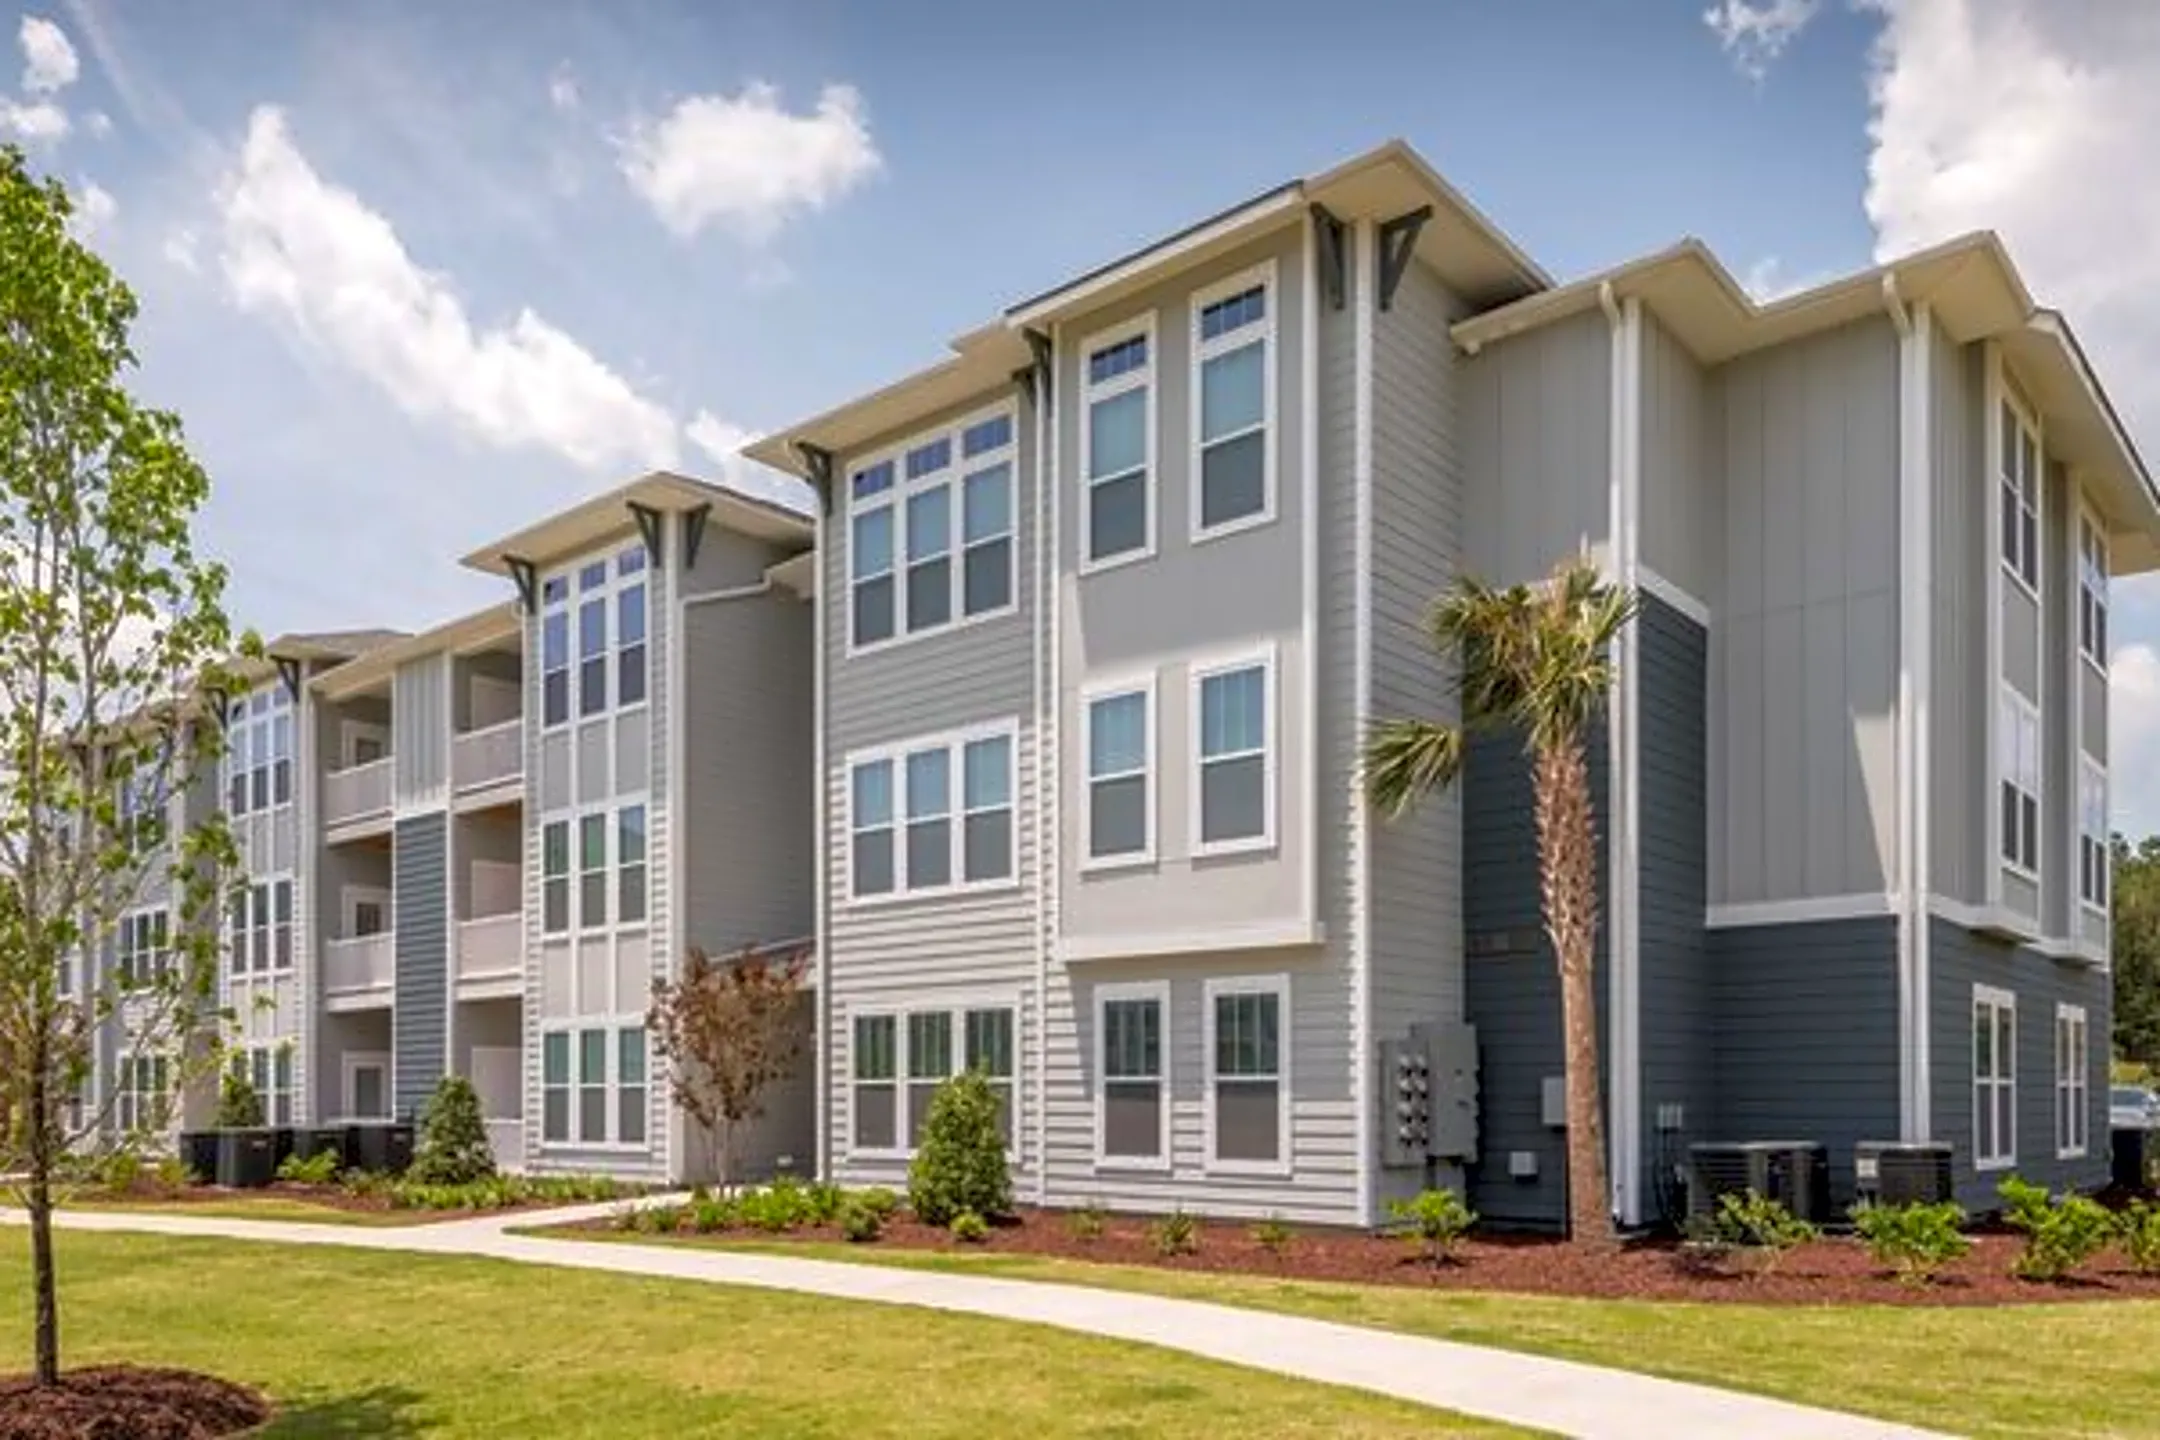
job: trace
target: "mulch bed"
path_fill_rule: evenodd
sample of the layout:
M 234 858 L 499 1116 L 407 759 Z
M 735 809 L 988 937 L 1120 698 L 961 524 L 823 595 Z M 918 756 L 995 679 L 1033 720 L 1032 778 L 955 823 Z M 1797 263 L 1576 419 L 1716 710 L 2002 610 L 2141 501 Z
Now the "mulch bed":
M 143 1182 L 126 1191 L 94 1190 L 84 1192 L 80 1199 L 96 1205 L 184 1206 L 197 1204 L 245 1202 L 266 1197 L 306 1203 L 320 1208 L 365 1214 L 396 1214 L 418 1223 L 472 1218 L 483 1214 L 498 1215 L 568 1207 L 586 1202 L 552 1199 L 539 1199 L 494 1207 L 484 1211 L 473 1208 L 451 1209 L 395 1208 L 386 1192 L 357 1192 L 336 1184 L 315 1184 L 278 1180 L 263 1188 L 231 1188 L 199 1183 L 174 1188 Z
M 1287 1244 L 1275 1253 L 1258 1243 L 1245 1223 L 1199 1222 L 1197 1253 L 1169 1258 L 1157 1253 L 1146 1218 L 1110 1216 L 1100 1237 L 1081 1238 L 1064 1212 L 1025 1210 L 977 1245 L 958 1242 L 948 1233 L 898 1215 L 864 1251 L 886 1248 L 1041 1256 L 1114 1265 L 1468 1292 L 1495 1292 L 1599 1298 L 1785 1305 L 2003 1305 L 2114 1299 L 2160 1299 L 2160 1277 L 2135 1274 L 2115 1251 L 2104 1253 L 2071 1280 L 2054 1284 L 2020 1280 L 2009 1273 L 2022 1239 L 1999 1233 L 1976 1233 L 1971 1252 L 1924 1287 L 1901 1284 L 1855 1240 L 1834 1237 L 1790 1251 L 1773 1274 L 1752 1274 L 1744 1256 L 1707 1270 L 1673 1240 L 1639 1240 L 1600 1253 L 1541 1237 L 1490 1236 L 1463 1241 L 1452 1263 L 1432 1265 L 1401 1239 L 1336 1230 L 1294 1228 Z M 699 1236 L 639 1234 L 639 1240 L 777 1243 L 843 1240 L 836 1227 L 775 1234 L 739 1229 Z M 612 1222 L 599 1220 L 567 1229 L 612 1230 Z
M 0 1377 L 0 1440 L 205 1440 L 234 1435 L 264 1424 L 273 1412 L 269 1400 L 251 1389 L 211 1376 L 181 1370 L 115 1365 L 64 1371 L 57 1387 L 37 1389 L 26 1376 Z

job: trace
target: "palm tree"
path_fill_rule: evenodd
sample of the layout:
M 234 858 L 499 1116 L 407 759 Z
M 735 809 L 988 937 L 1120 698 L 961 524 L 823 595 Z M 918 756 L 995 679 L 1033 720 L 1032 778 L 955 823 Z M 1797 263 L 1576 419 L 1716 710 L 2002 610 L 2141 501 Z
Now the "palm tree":
M 1595 825 L 1585 737 L 1602 711 L 1613 676 L 1612 644 L 1635 611 L 1631 592 L 1603 582 L 1586 556 L 1561 562 L 1545 585 L 1495 590 L 1465 576 L 1434 603 L 1427 624 L 1436 648 L 1459 661 L 1460 723 L 1395 718 L 1377 724 L 1364 744 L 1364 782 L 1370 802 L 1390 819 L 1399 818 L 1433 790 L 1452 784 L 1462 772 L 1467 737 L 1482 730 L 1520 734 L 1532 768 L 1543 918 L 1558 963 L 1565 1056 L 1570 1238 L 1605 1242 L 1613 1236 L 1604 1152 L 1593 968 L 1598 914 Z

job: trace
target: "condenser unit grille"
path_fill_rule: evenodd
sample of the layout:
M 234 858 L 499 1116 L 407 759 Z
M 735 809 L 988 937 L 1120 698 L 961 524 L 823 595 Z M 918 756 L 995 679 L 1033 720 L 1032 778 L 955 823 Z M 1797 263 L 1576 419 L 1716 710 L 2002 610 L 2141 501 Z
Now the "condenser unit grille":
M 1780 1203 L 1800 1218 L 1816 1222 L 1828 1217 L 1827 1166 L 1823 1146 L 1813 1142 L 1766 1141 L 1698 1144 L 1690 1147 L 1689 1216 L 1708 1217 L 1715 1215 L 1721 1196 L 1751 1191 Z

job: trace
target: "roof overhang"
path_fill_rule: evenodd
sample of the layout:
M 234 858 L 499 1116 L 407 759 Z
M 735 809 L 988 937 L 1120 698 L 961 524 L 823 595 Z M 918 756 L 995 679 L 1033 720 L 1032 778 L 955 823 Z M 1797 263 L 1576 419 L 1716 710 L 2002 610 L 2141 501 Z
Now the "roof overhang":
M 818 554 L 814 551 L 805 551 L 767 568 L 766 574 L 769 580 L 802 599 L 808 600 L 816 598 L 818 578 Z
M 439 653 L 462 654 L 495 647 L 522 634 L 516 603 L 505 601 L 440 624 L 420 633 L 375 648 L 310 680 L 309 689 L 320 698 L 334 700 L 363 694 L 387 683 L 402 663 Z
M 667 514 L 710 506 L 712 519 L 732 530 L 770 541 L 807 543 L 814 533 L 811 519 L 787 507 L 728 488 L 667 471 L 654 471 L 481 547 L 464 557 L 462 564 L 487 574 L 510 575 L 512 558 L 540 566 L 592 549 L 613 537 L 636 529 L 635 505 Z

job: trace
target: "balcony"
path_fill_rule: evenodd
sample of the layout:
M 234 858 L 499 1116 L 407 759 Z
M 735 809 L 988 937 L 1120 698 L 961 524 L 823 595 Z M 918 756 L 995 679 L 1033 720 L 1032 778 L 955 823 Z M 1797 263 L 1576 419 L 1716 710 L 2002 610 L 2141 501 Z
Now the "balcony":
M 453 789 L 460 802 L 497 803 L 513 797 L 509 793 L 522 779 L 523 725 L 521 716 L 453 736 L 451 769 Z
M 455 963 L 456 988 L 460 999 L 478 999 L 521 994 L 523 977 L 523 916 L 514 911 L 462 920 L 457 925 Z
M 324 944 L 323 983 L 326 1010 L 342 1012 L 381 1008 L 393 1003 L 395 958 L 392 934 L 386 932 L 372 935 L 328 940 Z
M 392 760 L 386 757 L 325 775 L 323 785 L 323 825 L 333 838 L 363 834 L 388 826 L 391 808 Z

